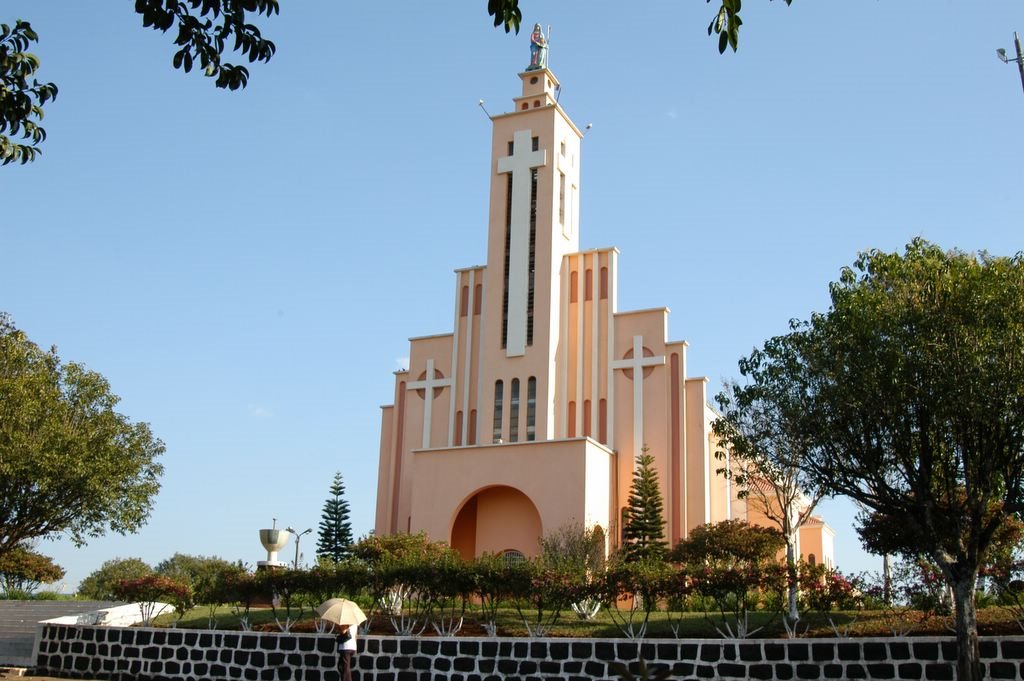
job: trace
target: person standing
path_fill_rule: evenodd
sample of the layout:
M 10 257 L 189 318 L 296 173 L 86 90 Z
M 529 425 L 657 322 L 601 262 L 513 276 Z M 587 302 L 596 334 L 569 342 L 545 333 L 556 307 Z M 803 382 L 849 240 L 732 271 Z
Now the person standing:
M 339 670 L 342 681 L 352 681 L 352 673 L 351 673 L 353 661 L 357 648 L 357 638 L 356 634 L 357 626 L 341 625 L 338 637 Z

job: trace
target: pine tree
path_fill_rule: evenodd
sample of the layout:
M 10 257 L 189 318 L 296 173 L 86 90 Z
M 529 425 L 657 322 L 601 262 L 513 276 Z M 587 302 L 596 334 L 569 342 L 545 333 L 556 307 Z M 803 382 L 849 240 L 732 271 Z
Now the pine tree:
M 623 531 L 623 550 L 626 560 L 633 561 L 648 559 L 660 559 L 665 556 L 667 549 L 664 532 L 665 523 L 663 516 L 664 505 L 659 486 L 657 472 L 653 467 L 654 459 L 645 446 L 637 458 L 627 507 L 624 514 Z
M 343 497 L 345 489 L 340 472 L 336 472 L 333 483 L 330 489 L 330 496 L 324 504 L 322 518 L 319 525 L 317 552 L 318 557 L 322 559 L 330 559 L 337 562 L 348 556 L 352 542 L 352 537 L 349 507 L 348 503 Z

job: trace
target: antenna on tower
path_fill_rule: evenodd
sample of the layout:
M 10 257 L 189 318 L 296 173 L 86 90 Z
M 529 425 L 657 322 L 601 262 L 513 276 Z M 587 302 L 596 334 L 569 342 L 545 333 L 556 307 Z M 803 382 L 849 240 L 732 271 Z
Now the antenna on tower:
M 484 101 L 485 100 L 481 99 L 478 101 L 478 105 L 483 111 L 488 118 L 493 120 L 492 116 L 489 113 L 484 106 Z
M 592 129 L 593 125 L 592 123 L 588 123 L 585 127 L 584 131 L 582 136 L 584 136 Z

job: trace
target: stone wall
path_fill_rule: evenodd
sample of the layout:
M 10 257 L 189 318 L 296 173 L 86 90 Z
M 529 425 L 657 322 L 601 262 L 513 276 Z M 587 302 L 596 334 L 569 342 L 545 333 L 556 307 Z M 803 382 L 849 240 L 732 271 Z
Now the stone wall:
M 610 669 L 611 662 L 630 663 L 635 673 L 640 656 L 651 666 L 670 666 L 673 680 L 701 679 L 788 681 L 843 679 L 904 679 L 946 681 L 955 679 L 956 645 L 951 638 L 804 639 L 648 641 L 641 643 L 622 639 L 418 638 L 367 636 L 361 638 L 356 677 L 363 681 L 473 681 L 515 679 L 585 681 L 621 678 Z M 194 681 L 209 679 L 238 679 L 242 681 L 338 681 L 334 638 L 327 635 L 229 632 L 141 628 L 116 628 L 41 624 L 37 641 L 36 672 L 69 678 Z M 986 637 L 980 642 L 985 678 L 1024 681 L 1024 637 Z

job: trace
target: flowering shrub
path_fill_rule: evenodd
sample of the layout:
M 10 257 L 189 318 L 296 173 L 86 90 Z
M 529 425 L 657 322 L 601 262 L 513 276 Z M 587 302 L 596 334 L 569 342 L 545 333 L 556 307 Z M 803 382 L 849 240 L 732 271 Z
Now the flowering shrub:
M 191 587 L 175 579 L 155 574 L 150 574 L 139 578 L 130 580 L 123 580 L 115 586 L 115 596 L 121 600 L 138 602 L 143 626 L 149 626 L 154 618 L 159 612 L 158 607 L 162 609 L 161 600 L 173 604 L 179 612 L 179 619 L 182 614 L 193 607 L 194 603 Z

